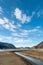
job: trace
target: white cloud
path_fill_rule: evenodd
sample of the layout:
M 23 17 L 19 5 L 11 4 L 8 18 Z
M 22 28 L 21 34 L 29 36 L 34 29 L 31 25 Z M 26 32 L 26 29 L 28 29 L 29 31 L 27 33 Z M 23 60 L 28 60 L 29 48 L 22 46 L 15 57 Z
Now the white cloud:
M 28 30 L 28 32 L 38 32 L 40 28 L 40 26 L 37 26 L 31 30 Z
M 35 28 L 28 30 L 21 30 L 20 36 L 27 36 L 31 33 L 39 32 L 40 30 L 40 26 L 36 26 Z
M 28 39 L 18 38 L 13 37 L 9 36 L 0 36 L 0 41 L 5 42 L 12 43 L 13 44 L 18 47 L 20 46 L 24 47 L 28 44 L 29 46 L 30 42 L 31 44 L 33 40 L 29 38 Z M 9 41 L 10 42 L 8 42 L 8 41 Z
M 5 16 L 3 19 L 5 23 L 9 23 L 9 18 L 8 20 Z
M 22 30 L 21 28 L 19 33 L 17 32 L 12 33 L 12 36 L 23 38 L 28 38 L 28 37 L 31 33 L 35 33 L 38 32 L 39 34 L 40 30 L 40 26 L 36 26 L 35 28 L 28 30 Z
M 36 26 L 37 30 L 38 29 L 42 28 L 40 26 Z
M 17 23 L 17 25 L 16 25 L 18 28 L 22 26 L 21 24 Z
M 14 14 L 18 20 L 19 20 L 23 23 L 28 22 L 30 22 L 33 15 L 32 13 L 32 16 L 27 16 L 27 15 L 22 13 L 22 11 L 18 8 L 16 8 L 14 12 Z
M 16 32 L 15 32 L 11 34 L 13 35 L 11 36 L 15 36 L 19 37 L 20 35 Z
M 11 43 L 13 39 L 12 38 L 14 37 L 8 36 L 0 36 L 0 41 L 3 42 L 4 42 Z M 8 42 L 8 41 L 9 41 L 10 42 Z
M 1 24 L 4 28 L 9 29 L 9 27 L 8 20 L 5 18 L 1 19 L 0 17 L 0 26 Z
M 0 36 L 0 41 L 2 41 L 2 38 Z
M 22 36 L 27 36 L 29 34 L 28 31 L 29 30 L 21 30 L 23 31 L 19 34 Z
M 28 30 L 20 30 L 19 34 L 18 32 L 16 32 L 12 33 L 12 36 L 16 36 L 14 37 L 18 36 L 17 37 L 25 38 L 23 37 L 28 38 L 29 34 L 31 33 L 40 32 L 40 26 L 36 26 L 35 28 Z
M 4 25 L 2 24 L 8 24 L 9 22 L 9 21 L 6 17 L 2 18 L 4 19 L 0 18 L 0 24 Z
M 8 24 L 4 24 L 3 27 L 7 28 L 5 29 L 10 29 L 10 26 Z
M 25 22 L 27 18 L 25 14 L 22 14 L 22 17 L 21 20 L 23 24 Z
M 15 32 L 14 28 L 18 28 L 11 22 L 13 21 L 11 21 L 5 17 L 3 18 L 4 19 L 0 18 L 0 25 L 1 25 L 6 29 L 11 30 L 9 31 Z
M 5 24 L 4 20 L 0 18 L 0 24 L 3 24 L 1 25 Z
M 19 46 L 21 43 L 22 47 L 24 47 L 28 45 L 26 44 L 31 45 L 30 43 L 34 42 L 33 41 L 33 40 L 29 38 L 27 39 L 21 39 L 19 38 L 15 40 L 15 43 L 18 43 Z
M 22 14 L 21 10 L 17 8 L 16 7 L 14 14 L 15 15 L 17 19 L 21 20 Z
M 37 32 L 39 30 L 35 28 L 35 29 L 30 30 L 27 32 Z
M 12 28 L 10 28 L 10 31 L 14 32 L 12 33 L 16 32 L 16 30 Z
M 9 24 L 11 28 L 17 28 L 15 25 L 10 22 Z
M 21 43 L 25 40 L 21 39 L 19 39 L 14 42 L 18 43 Z

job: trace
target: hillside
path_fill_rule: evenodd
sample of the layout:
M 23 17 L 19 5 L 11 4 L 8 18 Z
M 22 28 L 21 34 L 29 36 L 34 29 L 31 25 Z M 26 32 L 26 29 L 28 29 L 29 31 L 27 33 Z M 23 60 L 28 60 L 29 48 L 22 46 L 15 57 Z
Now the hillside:
M 17 48 L 13 45 L 8 43 L 0 42 L 0 49 L 12 49 Z
M 37 48 L 35 49 L 39 48 L 42 49 L 43 47 L 43 41 L 41 42 L 36 46 L 32 47 L 33 48 Z

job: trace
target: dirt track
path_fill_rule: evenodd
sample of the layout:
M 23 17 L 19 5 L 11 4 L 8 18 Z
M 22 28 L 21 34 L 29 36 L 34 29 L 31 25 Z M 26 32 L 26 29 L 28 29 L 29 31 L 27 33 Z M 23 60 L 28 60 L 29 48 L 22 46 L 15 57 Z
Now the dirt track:
M 11 53 L 11 52 L 0 52 L 0 65 L 32 65 L 30 62 L 30 61 L 26 61 L 25 59 L 23 59 L 14 54 L 14 53 Z M 35 65 L 33 64 L 33 65 Z

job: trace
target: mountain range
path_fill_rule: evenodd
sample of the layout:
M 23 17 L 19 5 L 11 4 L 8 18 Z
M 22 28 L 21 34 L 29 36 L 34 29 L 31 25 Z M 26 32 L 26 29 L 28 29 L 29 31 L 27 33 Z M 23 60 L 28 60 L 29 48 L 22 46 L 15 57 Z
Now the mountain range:
M 8 43 L 0 42 L 0 49 L 15 49 L 16 47 L 12 44 Z
M 32 48 L 39 49 L 37 48 L 42 49 L 43 48 L 43 41 L 41 42 L 37 45 L 32 47 Z

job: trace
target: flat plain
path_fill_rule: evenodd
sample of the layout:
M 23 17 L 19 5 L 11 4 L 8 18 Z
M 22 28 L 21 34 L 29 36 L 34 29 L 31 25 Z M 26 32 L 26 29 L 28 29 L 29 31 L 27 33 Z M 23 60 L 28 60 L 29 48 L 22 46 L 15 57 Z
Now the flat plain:
M 9 52 L 5 51 L 7 52 L 2 51 L 1 53 L 0 51 L 0 65 L 36 65 L 34 64 L 33 63 L 22 58 L 18 56 L 14 53 L 13 52 Z
M 21 51 L 20 53 L 24 54 L 24 55 L 32 57 L 37 59 L 43 62 L 43 49 L 28 49 L 30 50 Z

